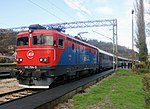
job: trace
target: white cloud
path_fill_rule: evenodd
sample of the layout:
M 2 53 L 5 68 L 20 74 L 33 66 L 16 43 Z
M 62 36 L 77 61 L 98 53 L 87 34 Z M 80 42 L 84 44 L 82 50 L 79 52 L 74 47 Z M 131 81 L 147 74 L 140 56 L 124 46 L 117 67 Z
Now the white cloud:
M 79 18 L 84 19 L 85 17 L 79 12 L 76 13 L 76 14 Z
M 74 9 L 78 9 L 80 6 L 80 1 L 76 0 L 77 1 L 73 0 L 64 0 L 64 1 L 70 8 Z
M 148 22 L 149 22 L 150 18 L 150 2 L 149 4 L 147 0 L 147 3 L 145 0 L 144 5 L 145 10 L 145 14 L 144 18 L 145 16 L 145 21 Z
M 109 7 L 97 7 L 95 10 L 96 13 L 100 14 L 109 15 L 113 14 L 113 9 L 112 9 Z
M 134 1 L 135 0 L 126 0 L 125 3 L 126 6 L 129 7 L 133 7 Z
M 125 46 L 131 49 L 132 45 L 132 39 L 131 34 L 127 33 L 130 31 L 118 31 L 118 44 L 124 46 Z
M 80 9 L 84 12 L 88 14 L 92 14 L 91 13 L 88 9 L 83 6 L 81 6 Z
M 98 4 L 108 4 L 112 1 L 108 0 L 91 0 L 93 2 L 91 3 Z M 89 0 L 89 1 L 90 1 L 90 0 Z
M 88 14 L 92 14 L 91 13 L 86 7 L 82 5 L 84 2 L 84 0 L 64 0 L 65 3 L 71 8 L 75 10 L 81 11 L 80 10 Z

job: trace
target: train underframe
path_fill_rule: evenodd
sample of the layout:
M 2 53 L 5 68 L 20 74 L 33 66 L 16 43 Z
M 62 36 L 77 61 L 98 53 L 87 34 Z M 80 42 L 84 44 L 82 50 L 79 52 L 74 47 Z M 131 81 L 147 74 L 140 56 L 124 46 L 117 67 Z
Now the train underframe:
M 48 88 L 53 84 L 56 82 L 61 81 L 65 81 L 74 78 L 78 78 L 85 75 L 90 75 L 95 73 L 98 72 L 98 65 L 75 65 L 77 66 L 71 65 L 73 66 L 69 65 L 71 66 L 63 66 L 45 67 L 41 67 L 43 66 L 36 67 L 26 66 L 26 68 L 23 66 L 18 66 L 18 71 L 16 75 L 17 77 L 18 82 L 19 80 L 19 84 L 21 87 L 30 88 Z

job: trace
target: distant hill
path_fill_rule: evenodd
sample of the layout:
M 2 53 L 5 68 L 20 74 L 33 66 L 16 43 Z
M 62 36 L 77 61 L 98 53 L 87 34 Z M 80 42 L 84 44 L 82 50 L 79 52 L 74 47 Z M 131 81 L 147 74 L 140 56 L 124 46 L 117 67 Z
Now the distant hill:
M 16 38 L 17 32 L 11 31 L 13 30 L 0 29 L 0 53 L 3 54 L 11 54 L 14 52 L 11 52 L 15 50 L 10 47 L 10 46 L 15 47 L 16 43 Z
M 89 43 L 101 49 L 110 53 L 113 53 L 113 44 L 112 43 L 108 43 L 96 40 L 97 39 L 92 39 L 88 40 L 88 42 Z M 132 59 L 132 50 L 124 46 L 122 46 L 118 45 L 118 54 L 119 56 Z M 138 60 L 138 53 L 135 52 L 135 55 Z M 115 48 L 116 50 L 116 46 L 115 44 Z

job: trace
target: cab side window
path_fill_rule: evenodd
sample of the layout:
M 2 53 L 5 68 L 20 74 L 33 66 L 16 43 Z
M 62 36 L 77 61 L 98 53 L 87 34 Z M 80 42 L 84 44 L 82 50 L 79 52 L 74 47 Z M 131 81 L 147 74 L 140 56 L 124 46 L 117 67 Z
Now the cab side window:
M 60 48 L 64 48 L 64 40 L 62 39 L 58 39 L 58 47 Z

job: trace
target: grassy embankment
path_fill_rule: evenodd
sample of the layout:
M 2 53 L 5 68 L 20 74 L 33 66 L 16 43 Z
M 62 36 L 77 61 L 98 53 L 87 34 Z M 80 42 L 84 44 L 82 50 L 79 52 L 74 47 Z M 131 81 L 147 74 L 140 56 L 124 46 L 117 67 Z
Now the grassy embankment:
M 85 93 L 83 94 L 79 94 L 74 97 L 73 98 L 74 108 L 77 109 L 145 109 L 145 100 L 143 87 L 144 87 L 142 82 L 143 76 L 134 74 L 130 71 L 126 70 L 119 70 L 118 72 L 111 77 L 109 77 L 104 80 L 99 84 L 97 86 L 90 89 Z

